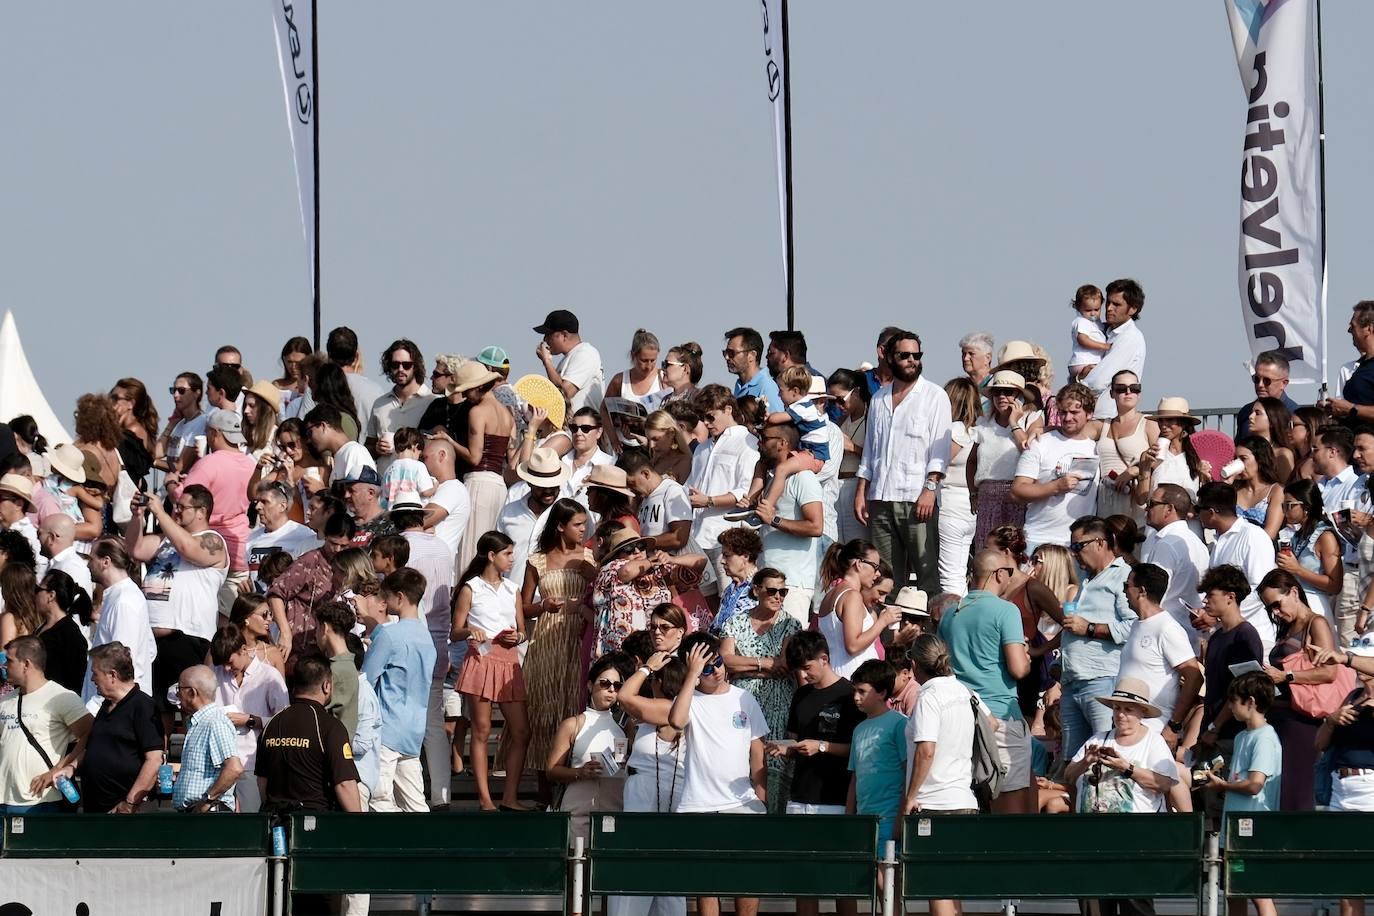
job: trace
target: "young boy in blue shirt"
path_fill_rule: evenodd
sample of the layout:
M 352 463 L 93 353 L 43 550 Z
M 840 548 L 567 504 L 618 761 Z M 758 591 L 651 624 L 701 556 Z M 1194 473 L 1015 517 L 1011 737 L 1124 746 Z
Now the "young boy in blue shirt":
M 846 807 L 847 813 L 874 814 L 880 816 L 879 835 L 880 845 L 893 838 L 894 827 L 903 798 L 909 744 L 905 735 L 907 716 L 887 706 L 895 685 L 896 669 L 886 661 L 872 659 L 863 663 L 850 678 L 853 687 L 855 704 L 867 718 L 856 726 L 851 742 L 849 768 L 852 774 Z
M 1266 715 L 1274 696 L 1273 682 L 1262 672 L 1252 671 L 1234 679 L 1227 690 L 1227 701 L 1234 719 L 1245 728 L 1236 736 L 1227 780 L 1213 774 L 1209 776 L 1208 789 L 1224 792 L 1223 817 L 1230 812 L 1279 811 L 1282 747 L 1274 728 L 1267 723 Z M 1275 906 L 1269 898 L 1253 898 L 1258 916 L 1277 916 Z M 1227 903 L 1229 916 L 1245 916 L 1247 909 L 1245 898 L 1230 898 Z

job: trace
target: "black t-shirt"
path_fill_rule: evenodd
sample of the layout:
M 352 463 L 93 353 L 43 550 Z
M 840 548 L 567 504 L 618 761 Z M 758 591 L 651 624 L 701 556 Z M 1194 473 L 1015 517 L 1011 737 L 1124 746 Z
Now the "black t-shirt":
M 47 652 L 45 674 L 47 678 L 78 694 L 82 693 L 85 681 L 88 644 L 77 623 L 70 615 L 66 615 L 56 624 L 40 632 L 39 637 Z
M 1334 727 L 1331 737 L 1332 763 L 1335 767 L 1374 768 L 1374 706 L 1357 706 L 1357 716 L 1353 724 Z M 1357 687 L 1342 700 L 1342 705 L 1357 705 L 1364 699 L 1365 691 L 1364 687 Z
M 1212 723 L 1225 706 L 1227 690 L 1234 677 L 1228 667 L 1248 661 L 1265 662 L 1262 642 L 1256 630 L 1249 622 L 1243 622 L 1231 631 L 1220 629 L 1209 637 L 1204 667 L 1205 679 L 1204 725 Z M 1234 738 L 1242 728 L 1238 721 L 1232 719 L 1218 730 L 1219 738 Z
M 145 754 L 153 750 L 161 751 L 164 742 L 162 722 L 153 699 L 135 687 L 117 705 L 106 701 L 95 716 L 87 744 L 87 749 L 78 772 L 81 782 L 83 810 L 90 813 L 106 813 L 126 798 L 143 765 Z
M 866 718 L 854 704 L 852 684 L 844 677 L 823 689 L 807 684 L 796 691 L 790 708 L 787 732 L 800 740 L 811 739 L 842 744 L 850 744 L 855 727 Z M 823 805 L 842 805 L 846 804 L 849 781 L 848 755 L 837 755 L 832 752 L 810 756 L 796 756 L 791 787 L 791 800 L 801 803 Z
M 1369 405 L 1374 404 L 1374 359 L 1363 357 L 1357 362 L 1356 369 L 1341 391 L 1343 399 L 1357 405 Z
M 457 404 L 451 403 L 447 397 L 441 396 L 430 403 L 422 415 L 418 428 L 422 432 L 442 425 L 454 441 L 467 446 L 469 435 L 469 415 L 472 404 L 467 399 Z M 472 466 L 460 458 L 455 458 L 456 466 L 456 477 L 459 479 L 472 470 Z
M 317 701 L 295 698 L 289 707 L 273 717 L 259 738 L 254 775 L 266 778 L 266 790 L 263 794 L 263 810 L 269 812 L 289 810 L 339 810 L 334 787 L 341 782 L 359 779 L 353 760 L 347 729 Z

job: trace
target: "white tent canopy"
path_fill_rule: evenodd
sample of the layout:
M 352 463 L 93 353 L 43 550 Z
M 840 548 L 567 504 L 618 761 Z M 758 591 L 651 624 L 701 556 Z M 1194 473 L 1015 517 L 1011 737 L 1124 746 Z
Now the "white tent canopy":
M 26 414 L 33 417 L 41 433 L 51 445 L 71 441 L 71 437 L 50 407 L 31 370 L 23 349 L 12 312 L 7 311 L 0 327 L 0 421 L 7 422 L 14 417 Z

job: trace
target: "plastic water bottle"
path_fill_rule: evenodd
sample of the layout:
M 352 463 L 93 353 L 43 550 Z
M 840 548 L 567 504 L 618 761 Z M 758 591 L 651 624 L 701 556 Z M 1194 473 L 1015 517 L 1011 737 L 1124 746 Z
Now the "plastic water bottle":
M 1078 601 L 1075 599 L 1063 603 L 1062 610 L 1064 616 L 1068 616 L 1076 614 L 1078 605 Z
M 0 682 L 6 681 L 8 676 L 7 665 L 7 653 L 2 649 L 0 649 Z
M 55 779 L 55 784 L 65 799 L 70 803 L 74 804 L 78 802 L 81 798 L 80 794 L 72 780 L 65 776 L 60 776 Z
M 285 827 L 279 824 L 271 829 L 273 857 L 282 858 L 287 855 L 287 848 Z
M 160 795 L 166 796 L 170 796 L 173 791 L 174 780 L 172 767 L 170 763 L 165 762 L 159 767 L 158 774 L 158 791 Z

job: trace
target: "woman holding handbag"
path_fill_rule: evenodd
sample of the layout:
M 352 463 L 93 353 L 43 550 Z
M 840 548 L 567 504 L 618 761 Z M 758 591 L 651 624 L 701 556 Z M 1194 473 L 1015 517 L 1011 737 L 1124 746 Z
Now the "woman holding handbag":
M 1323 718 L 1338 707 L 1353 683 L 1341 687 L 1336 682 L 1341 670 L 1347 671 L 1346 680 L 1353 682 L 1348 670 L 1330 666 L 1314 667 L 1304 649 L 1309 646 L 1319 649 L 1333 649 L 1337 644 L 1330 624 L 1307 604 L 1307 596 L 1299 580 L 1290 572 L 1275 568 L 1262 579 L 1257 590 L 1279 633 L 1264 670 L 1280 691 L 1268 713 L 1268 720 L 1279 736 L 1283 749 L 1283 770 L 1279 809 L 1286 811 L 1304 811 L 1314 809 L 1314 774 L 1317 758 L 1316 735 Z

